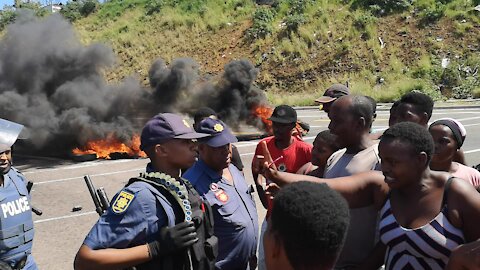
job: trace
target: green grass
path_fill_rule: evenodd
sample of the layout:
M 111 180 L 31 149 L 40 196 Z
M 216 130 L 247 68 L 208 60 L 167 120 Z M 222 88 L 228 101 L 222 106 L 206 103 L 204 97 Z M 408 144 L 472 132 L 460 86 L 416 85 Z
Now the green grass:
M 390 14 L 379 14 L 378 6 L 367 5 L 373 1 L 358 0 L 280 0 L 277 7 L 256 6 L 252 0 L 112 0 L 102 5 L 92 14 L 73 22 L 82 41 L 87 44 L 94 42 L 103 42 L 110 45 L 119 58 L 117 65 L 105 73 L 109 81 L 118 81 L 133 74 L 147 84 L 146 76 L 151 63 L 159 56 L 169 62 L 178 57 L 192 57 L 199 63 L 201 72 L 218 74 L 229 60 L 249 58 L 260 70 L 256 83 L 265 90 L 269 99 L 273 104 L 310 105 L 331 83 L 348 81 L 354 93 L 370 95 L 380 101 L 391 101 L 411 90 L 422 90 L 437 99 L 443 99 L 438 90 L 444 71 L 440 66 L 441 58 L 451 54 L 452 60 L 455 55 L 460 56 L 456 63 L 473 67 L 480 62 L 478 55 L 465 44 L 477 49 L 480 41 L 480 20 L 478 14 L 472 12 L 473 0 L 451 0 L 446 5 L 437 0 L 417 0 L 409 7 L 389 10 Z M 480 97 L 478 78 L 468 79 L 464 73 L 461 81 L 469 85 L 459 90 Z M 385 48 L 380 47 L 379 37 L 386 43 Z M 406 3 L 399 0 L 390 3 Z M 383 0 L 374 3 L 388 3 Z

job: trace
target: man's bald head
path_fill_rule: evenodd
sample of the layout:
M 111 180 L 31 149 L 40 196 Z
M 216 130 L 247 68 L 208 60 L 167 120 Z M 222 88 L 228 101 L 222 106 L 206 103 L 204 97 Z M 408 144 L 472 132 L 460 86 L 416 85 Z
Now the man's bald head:
M 344 96 L 337 99 L 332 106 L 332 108 L 336 108 L 339 112 L 345 113 L 354 118 L 354 119 L 363 118 L 365 122 L 365 127 L 368 128 L 371 126 L 374 116 L 374 112 L 371 99 L 369 97 L 360 95 L 347 95 L 349 96 Z
M 357 148 L 362 143 L 364 136 L 369 134 L 371 125 L 373 120 L 373 110 L 371 100 L 364 96 L 345 96 L 337 99 L 333 104 L 329 112 L 330 123 L 328 127 L 332 134 L 336 135 L 336 144 L 342 148 Z

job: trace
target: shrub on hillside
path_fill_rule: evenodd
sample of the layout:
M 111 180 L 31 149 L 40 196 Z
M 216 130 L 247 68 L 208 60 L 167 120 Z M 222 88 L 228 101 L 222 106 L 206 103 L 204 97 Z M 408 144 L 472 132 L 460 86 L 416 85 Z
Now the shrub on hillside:
M 160 12 L 163 7 L 165 4 L 164 0 L 149 0 L 146 4 L 145 6 L 146 14 L 149 15 Z
M 310 3 L 313 3 L 313 0 L 289 0 L 287 1 L 290 7 L 290 14 L 303 14 L 305 10 Z
M 423 26 L 430 24 L 432 24 L 436 22 L 444 16 L 445 12 L 445 5 L 444 5 L 440 3 L 437 3 L 432 6 L 428 7 L 421 11 L 419 15 L 420 19 L 420 25 Z
M 247 38 L 252 39 L 263 38 L 271 34 L 273 31 L 272 23 L 274 19 L 275 15 L 271 8 L 265 7 L 261 7 L 256 10 L 253 16 L 253 24 L 251 28 L 246 31 Z
M 2 30 L 9 24 L 14 22 L 16 18 L 17 13 L 13 10 L 4 10 L 0 12 L 0 30 Z
M 72 22 L 82 17 L 81 13 L 80 12 L 81 7 L 81 3 L 76 1 L 70 1 L 65 4 L 60 12 L 66 19 Z
M 94 0 L 78 0 L 76 1 L 70 1 L 65 4 L 60 12 L 65 18 L 72 22 L 83 17 L 86 17 L 95 11 L 97 7 L 98 3 L 98 1 Z
M 360 15 L 356 16 L 353 20 L 353 25 L 356 29 L 361 30 L 365 30 L 369 24 L 377 22 L 376 21 L 376 17 L 375 17 L 368 13 L 361 13 Z
M 386 15 L 407 10 L 412 6 L 412 0 L 353 0 L 352 4 L 352 8 L 362 8 L 366 9 L 371 10 L 373 14 L 383 16 L 381 15 Z
M 81 6 L 79 11 L 81 15 L 85 17 L 89 15 L 96 10 L 97 4 L 97 2 L 96 1 L 88 0 L 84 2 L 82 6 Z
M 23 2 L 25 3 L 21 3 L 20 7 L 21 9 L 25 9 L 32 10 L 35 14 L 37 17 L 41 17 L 45 16 L 48 12 L 46 9 L 42 8 L 42 7 L 39 3 L 35 2 Z
M 272 22 L 274 20 L 275 14 L 271 8 L 263 7 L 257 9 L 256 10 L 253 16 L 253 20 L 254 22 L 257 21 Z
M 6 6 L 5 5 L 4 10 L 0 11 L 0 30 L 2 30 L 8 25 L 14 22 L 17 16 L 17 14 L 18 10 L 26 10 L 33 13 L 36 17 L 41 17 L 45 16 L 48 12 L 46 9 L 42 8 L 40 4 L 35 2 L 25 2 L 20 5 L 19 9 L 13 9 L 13 7 L 11 6 Z
M 287 32 L 288 33 L 293 32 L 297 32 L 299 27 L 307 21 L 307 20 L 303 14 L 295 14 L 291 15 L 288 15 L 285 19 L 285 29 Z

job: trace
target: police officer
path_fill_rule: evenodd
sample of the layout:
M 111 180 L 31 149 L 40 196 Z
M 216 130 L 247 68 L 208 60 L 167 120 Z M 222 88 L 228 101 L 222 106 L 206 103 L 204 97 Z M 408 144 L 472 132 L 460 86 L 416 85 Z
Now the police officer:
M 174 270 L 195 269 L 213 269 L 217 248 L 217 240 L 213 235 L 211 209 L 201 198 L 187 181 L 180 177 L 180 170 L 191 166 L 196 158 L 196 146 L 193 140 L 207 135 L 194 132 L 186 121 L 176 114 L 164 113 L 156 116 L 147 122 L 141 134 L 141 149 L 146 152 L 151 161 L 147 167 L 146 172 L 135 178 L 130 179 L 129 183 L 113 198 L 110 208 L 104 213 L 90 231 L 78 252 L 74 264 L 76 269 L 121 269 L 134 266 L 138 269 L 170 269 Z
M 24 126 L 2 119 L 0 119 L 0 224 L 0 259 L 3 269 L 8 269 L 7 267 L 11 267 L 10 269 L 38 269 L 31 253 L 34 233 L 30 197 L 26 186 L 27 182 L 24 176 L 16 169 L 12 165 L 12 160 L 11 147 L 17 139 Z
M 209 202 L 212 207 L 215 224 L 213 233 L 218 237 L 219 245 L 219 253 L 216 264 L 216 269 L 225 270 L 237 270 L 255 269 L 257 265 L 256 256 L 258 233 L 258 218 L 255 203 L 252 196 L 253 186 L 248 186 L 242 173 L 231 162 L 231 143 L 236 142 L 236 138 L 222 121 L 211 118 L 204 118 L 196 129 L 198 132 L 210 134 L 209 137 L 199 139 L 199 160 L 183 176 L 190 181 L 198 192 Z

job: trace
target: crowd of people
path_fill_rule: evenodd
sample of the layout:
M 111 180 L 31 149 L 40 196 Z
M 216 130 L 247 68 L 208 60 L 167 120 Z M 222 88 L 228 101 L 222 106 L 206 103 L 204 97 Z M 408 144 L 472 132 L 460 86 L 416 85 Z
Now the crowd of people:
M 331 120 L 328 129 L 319 133 L 311 146 L 301 138 L 310 127 L 298 119 L 296 111 L 288 105 L 277 106 L 271 116 L 273 136 L 258 141 L 251 167 L 254 184 L 249 186 L 245 177 L 251 168 L 245 167 L 234 144 L 237 140 L 231 130 L 211 108 L 201 108 L 195 113 L 193 129 L 180 115 L 169 113 L 158 114 L 146 123 L 141 132 L 141 148 L 150 160 L 143 173 L 133 178 L 112 198 L 111 205 L 92 227 L 75 257 L 74 269 L 218 269 L 222 270 L 359 269 L 480 269 L 480 172 L 466 165 L 462 147 L 467 135 L 464 125 L 452 118 L 439 119 L 429 125 L 434 103 L 427 95 L 415 91 L 403 95 L 390 109 L 389 128 L 382 132 L 371 130 L 376 117 L 376 102 L 371 97 L 350 94 L 350 88 L 337 83 L 326 90 L 323 96 L 316 100 Z M 33 234 L 30 200 L 23 175 L 11 165 L 11 148 L 23 126 L 2 119 L 0 123 L 1 201 L 4 214 L 0 216 L 0 269 L 38 269 L 31 254 Z M 262 225 L 258 224 L 258 206 L 267 209 Z M 8 202 L 19 208 L 8 212 Z M 259 196 L 262 205 L 255 205 L 254 196 Z

